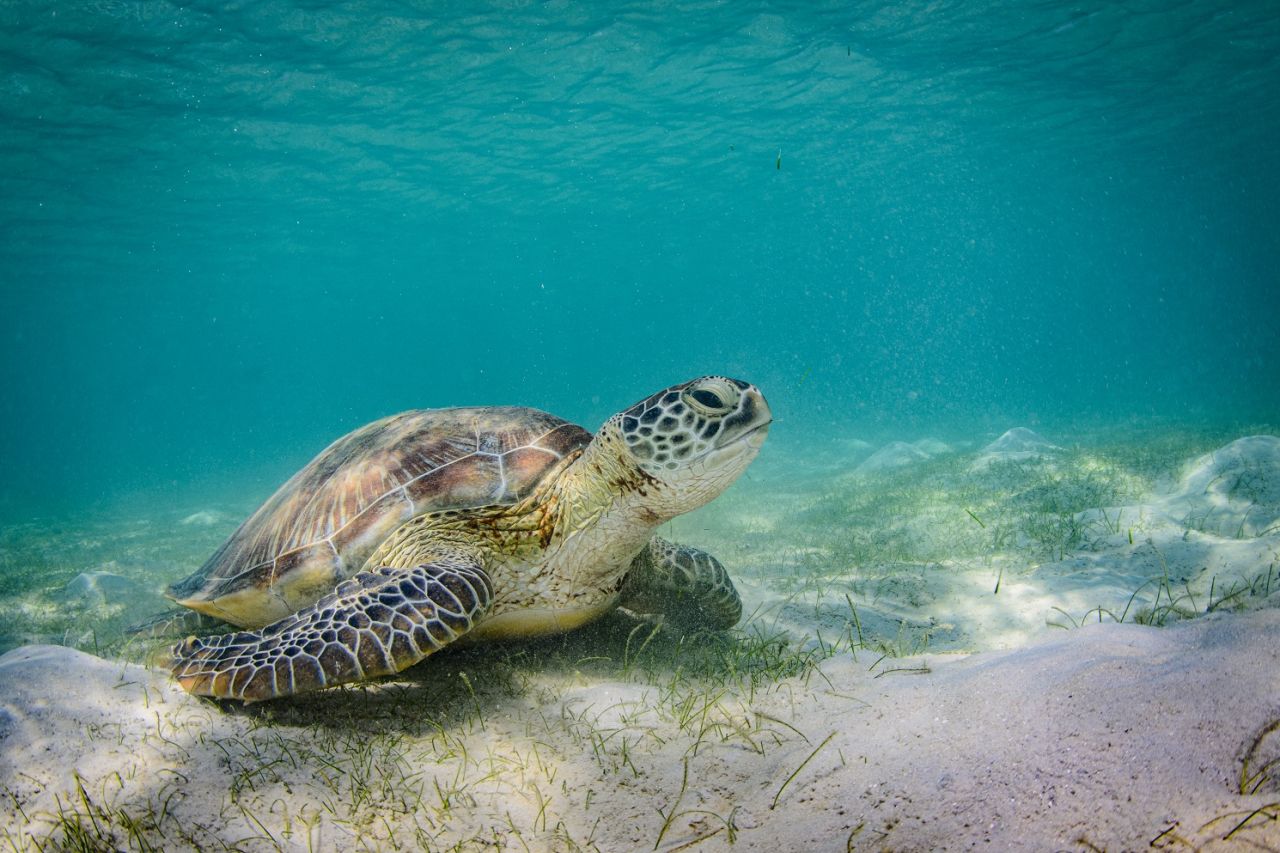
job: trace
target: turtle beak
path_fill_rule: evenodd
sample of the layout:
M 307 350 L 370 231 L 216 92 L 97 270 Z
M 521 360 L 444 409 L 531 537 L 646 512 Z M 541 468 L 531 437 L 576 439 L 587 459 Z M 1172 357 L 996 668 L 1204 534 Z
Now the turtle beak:
M 759 425 L 753 429 L 766 434 L 773 419 L 771 410 L 762 393 L 753 385 L 744 394 L 744 408 L 749 405 L 754 414 Z
M 762 393 L 752 384 L 743 391 L 737 412 L 725 419 L 722 434 L 726 440 L 723 445 L 744 441 L 757 449 L 763 444 L 772 421 L 772 412 Z

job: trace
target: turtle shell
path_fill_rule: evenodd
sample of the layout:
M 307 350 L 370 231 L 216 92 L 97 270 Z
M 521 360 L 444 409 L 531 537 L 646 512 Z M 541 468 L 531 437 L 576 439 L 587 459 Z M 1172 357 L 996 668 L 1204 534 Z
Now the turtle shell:
M 541 411 L 518 407 L 478 407 L 409 411 L 370 423 L 337 440 L 297 473 L 240 526 L 194 574 L 170 587 L 168 594 L 180 604 L 246 628 L 264 625 L 311 603 L 360 570 L 377 545 L 409 519 L 428 512 L 511 504 L 528 495 L 558 461 L 588 444 L 593 436 L 583 428 Z

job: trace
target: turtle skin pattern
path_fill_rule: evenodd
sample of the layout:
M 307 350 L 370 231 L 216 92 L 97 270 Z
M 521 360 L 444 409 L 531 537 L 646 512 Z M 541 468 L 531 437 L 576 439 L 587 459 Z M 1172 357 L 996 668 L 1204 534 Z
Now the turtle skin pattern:
M 244 631 L 204 638 L 190 637 L 173 649 L 172 674 L 192 694 L 254 702 L 399 672 L 429 656 L 467 632 L 490 608 L 493 596 L 491 580 L 473 557 L 463 555 L 438 557 L 430 563 L 405 569 L 383 568 L 360 572 L 312 605 L 257 631 Z
M 654 537 L 634 560 L 622 587 L 619 606 L 637 613 L 660 614 L 674 626 L 686 631 L 704 630 L 711 631 L 727 630 L 737 623 L 742 613 L 741 600 L 727 572 L 716 558 L 701 550 Z

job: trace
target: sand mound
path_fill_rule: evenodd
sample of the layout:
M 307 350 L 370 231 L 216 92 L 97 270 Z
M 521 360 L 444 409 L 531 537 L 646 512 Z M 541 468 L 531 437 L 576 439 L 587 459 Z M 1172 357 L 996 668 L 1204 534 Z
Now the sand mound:
M 944 442 L 933 438 L 927 438 L 914 442 L 894 441 L 882 447 L 866 459 L 854 469 L 854 474 L 868 474 L 900 468 L 932 458 L 938 455 L 951 452 L 951 448 Z
M 855 468 L 854 472 L 858 474 L 865 474 L 898 468 L 928 459 L 929 454 L 913 445 L 905 442 L 895 441 L 879 449 Z
M 913 443 L 915 447 L 931 457 L 945 454 L 953 452 L 953 448 L 945 442 L 932 437 L 926 437 Z
M 1280 530 L 1280 438 L 1268 435 L 1258 435 L 1239 439 L 1195 460 L 1184 475 L 1177 489 L 1158 503 L 1164 510 L 1188 528 L 1234 538 L 1253 537 Z
M 1007 431 L 994 441 L 984 447 L 972 464 L 971 470 L 980 471 L 994 464 L 1004 462 L 1027 462 L 1051 457 L 1063 450 L 1028 428 L 1018 427 Z
M 137 597 L 141 591 L 137 583 L 109 569 L 115 568 L 114 561 L 96 569 L 82 572 L 66 584 L 62 593 L 64 600 L 82 607 L 104 607 L 117 604 L 122 605 Z
M 206 527 L 220 524 L 227 520 L 225 516 L 220 512 L 216 510 L 204 509 L 188 515 L 180 520 L 180 524 L 186 526 L 197 526 Z

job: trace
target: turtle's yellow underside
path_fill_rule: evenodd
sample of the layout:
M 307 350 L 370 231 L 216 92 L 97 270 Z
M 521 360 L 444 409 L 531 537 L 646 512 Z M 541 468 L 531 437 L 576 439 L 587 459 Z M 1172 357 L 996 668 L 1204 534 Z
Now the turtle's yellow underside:
M 501 640 L 533 638 L 552 635 L 572 630 L 598 619 L 613 608 L 616 601 L 614 597 L 594 606 L 562 609 L 543 609 L 535 608 L 507 611 L 484 619 L 466 635 L 466 640 Z

